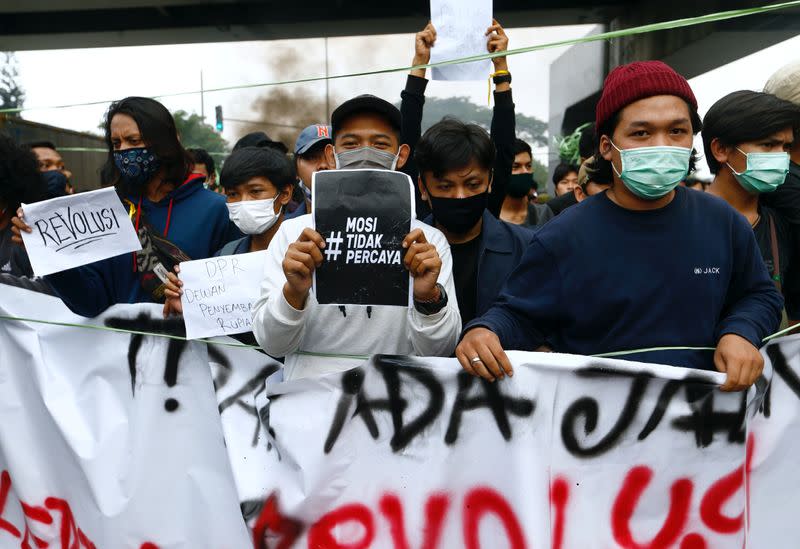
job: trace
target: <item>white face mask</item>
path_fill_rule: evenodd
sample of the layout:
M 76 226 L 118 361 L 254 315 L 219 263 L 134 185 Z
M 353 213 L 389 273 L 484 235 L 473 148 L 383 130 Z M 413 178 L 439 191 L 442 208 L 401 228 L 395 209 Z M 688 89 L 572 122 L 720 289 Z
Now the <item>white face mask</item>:
M 275 213 L 274 208 L 276 197 L 270 199 L 241 201 L 232 203 L 227 203 L 230 218 L 241 231 L 248 235 L 262 234 L 268 230 L 277 222 L 280 212 Z

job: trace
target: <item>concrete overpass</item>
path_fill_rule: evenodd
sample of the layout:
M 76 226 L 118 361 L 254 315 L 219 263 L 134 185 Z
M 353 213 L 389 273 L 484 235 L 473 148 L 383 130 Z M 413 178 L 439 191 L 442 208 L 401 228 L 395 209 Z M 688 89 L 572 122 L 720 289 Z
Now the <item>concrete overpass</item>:
M 586 121 L 594 121 L 594 111 L 605 75 L 616 66 L 637 60 L 654 59 L 663 60 L 689 79 L 800 34 L 800 9 L 794 8 L 761 15 L 756 15 L 725 21 L 616 39 L 610 42 L 597 42 L 574 46 L 552 64 L 550 70 L 550 114 L 549 127 L 551 135 L 567 135 Z M 704 0 L 700 2 L 680 0 L 643 0 L 636 3 L 636 8 L 617 15 L 595 31 L 625 29 L 657 21 L 663 21 L 709 13 L 766 5 L 773 2 Z M 557 161 L 552 160 L 551 169 Z
M 379 1 L 369 0 L 109 0 L 0 0 L 0 51 L 280 39 L 416 32 L 429 17 L 429 0 Z M 662 59 L 690 78 L 794 36 L 800 33 L 800 8 L 727 21 L 576 46 L 552 64 L 550 79 L 550 135 L 565 134 L 592 118 L 604 77 L 611 68 L 637 59 Z M 521 27 L 597 23 L 599 32 L 606 29 L 623 29 L 645 24 L 768 4 L 767 0 L 533 0 L 494 0 L 494 13 L 508 27 Z
M 0 0 L 0 50 L 17 50 L 95 47 L 299 38 L 416 32 L 429 19 L 429 0 L 376 1 L 351 0 L 60 0 Z M 604 23 L 625 12 L 634 2 L 621 0 L 494 0 L 495 13 L 506 25 L 518 27 L 596 23 Z

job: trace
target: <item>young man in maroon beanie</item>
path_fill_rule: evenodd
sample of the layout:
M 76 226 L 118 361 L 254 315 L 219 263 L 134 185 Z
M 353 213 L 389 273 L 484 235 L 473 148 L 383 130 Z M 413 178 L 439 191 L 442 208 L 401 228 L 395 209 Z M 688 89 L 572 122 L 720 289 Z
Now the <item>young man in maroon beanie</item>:
M 783 301 L 769 277 L 748 222 L 723 200 L 677 186 L 694 166 L 693 135 L 701 129 L 696 100 L 686 80 L 663 62 L 649 61 L 620 66 L 608 74 L 596 112 L 598 147 L 595 157 L 596 174 L 614 181 L 609 190 L 588 198 L 547 223 L 535 235 L 521 263 L 490 310 L 467 325 L 455 354 L 466 371 L 493 381 L 514 373 L 503 349 L 533 350 L 545 343 L 556 352 L 589 355 L 617 351 L 671 347 L 713 347 L 716 351 L 680 350 L 645 350 L 623 357 L 632 360 L 727 372 L 723 390 L 742 390 L 751 385 L 761 373 L 764 364 L 758 349 L 763 338 L 778 329 Z

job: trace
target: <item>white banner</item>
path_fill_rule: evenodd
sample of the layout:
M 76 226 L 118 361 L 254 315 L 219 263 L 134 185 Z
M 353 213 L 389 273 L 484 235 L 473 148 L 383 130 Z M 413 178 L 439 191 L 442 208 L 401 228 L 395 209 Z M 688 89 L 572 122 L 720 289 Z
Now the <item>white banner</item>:
M 464 548 L 742 548 L 792 547 L 800 534 L 800 523 L 792 518 L 800 502 L 800 475 L 794 464 L 800 444 L 800 337 L 787 338 L 764 349 L 776 371 L 772 383 L 746 394 L 722 394 L 716 387 L 723 375 L 633 362 L 551 354 L 512 353 L 515 377 L 491 385 L 464 374 L 453 360 L 379 356 L 356 369 L 317 380 L 278 381 L 278 364 L 258 351 L 148 336 L 6 320 L 0 321 L 0 548 L 248 548 Z M 145 331 L 180 333 L 180 321 L 161 321 L 158 305 L 118 306 L 96 319 L 81 320 L 52 298 L 4 286 L 0 295 L 0 315 Z

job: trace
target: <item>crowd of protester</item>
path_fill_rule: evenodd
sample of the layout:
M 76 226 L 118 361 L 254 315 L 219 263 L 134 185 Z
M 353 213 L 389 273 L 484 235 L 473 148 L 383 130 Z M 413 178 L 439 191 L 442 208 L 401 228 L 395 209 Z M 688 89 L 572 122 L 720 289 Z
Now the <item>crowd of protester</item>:
M 585 354 L 639 350 L 623 358 L 727 373 L 724 390 L 742 390 L 756 381 L 764 365 L 759 351 L 763 338 L 800 319 L 800 64 L 791 64 L 774 75 L 763 92 L 736 91 L 715 102 L 701 121 L 695 96 L 687 80 L 661 61 L 645 61 L 617 67 L 606 78 L 594 120 L 581 127 L 577 155 L 556 166 L 552 175 L 553 199 L 540 203 L 531 146 L 516 137 L 511 77 L 505 56 L 493 57 L 494 106 L 490 130 L 449 116 L 421 131 L 427 81 L 425 68 L 410 71 L 399 107 L 372 95 L 359 95 L 337 106 L 330 119 L 303 129 L 292 150 L 259 131 L 240 138 L 218 172 L 213 158 L 203 149 L 185 149 L 169 111 L 153 98 L 129 97 L 111 104 L 104 123 L 108 157 L 99 182 L 114 187 L 129 212 L 143 250 L 35 279 L 20 234 L 28 230 L 20 205 L 73 193 L 71 175 L 53 143 L 18 144 L 0 135 L 0 281 L 52 293 L 78 314 L 92 318 L 116 303 L 163 302 L 165 315 L 181 315 L 181 261 L 266 250 L 266 265 L 249 341 L 284 362 L 284 379 L 313 376 L 350 367 L 356 355 L 389 354 L 456 357 L 466 371 L 494 382 L 514 373 L 504 349 Z M 314 228 L 312 212 L 314 172 L 354 168 L 403 171 L 415 182 L 416 213 L 404 242 L 403 266 L 412 276 L 413 299 L 408 307 L 319 305 L 312 290 L 313 273 L 324 261 L 325 240 Z M 414 67 L 427 64 L 437 38 L 431 23 L 415 36 Z M 505 52 L 509 40 L 497 20 L 486 31 L 488 52 Z M 695 173 L 700 157 L 692 142 L 699 131 L 713 182 L 700 181 Z

